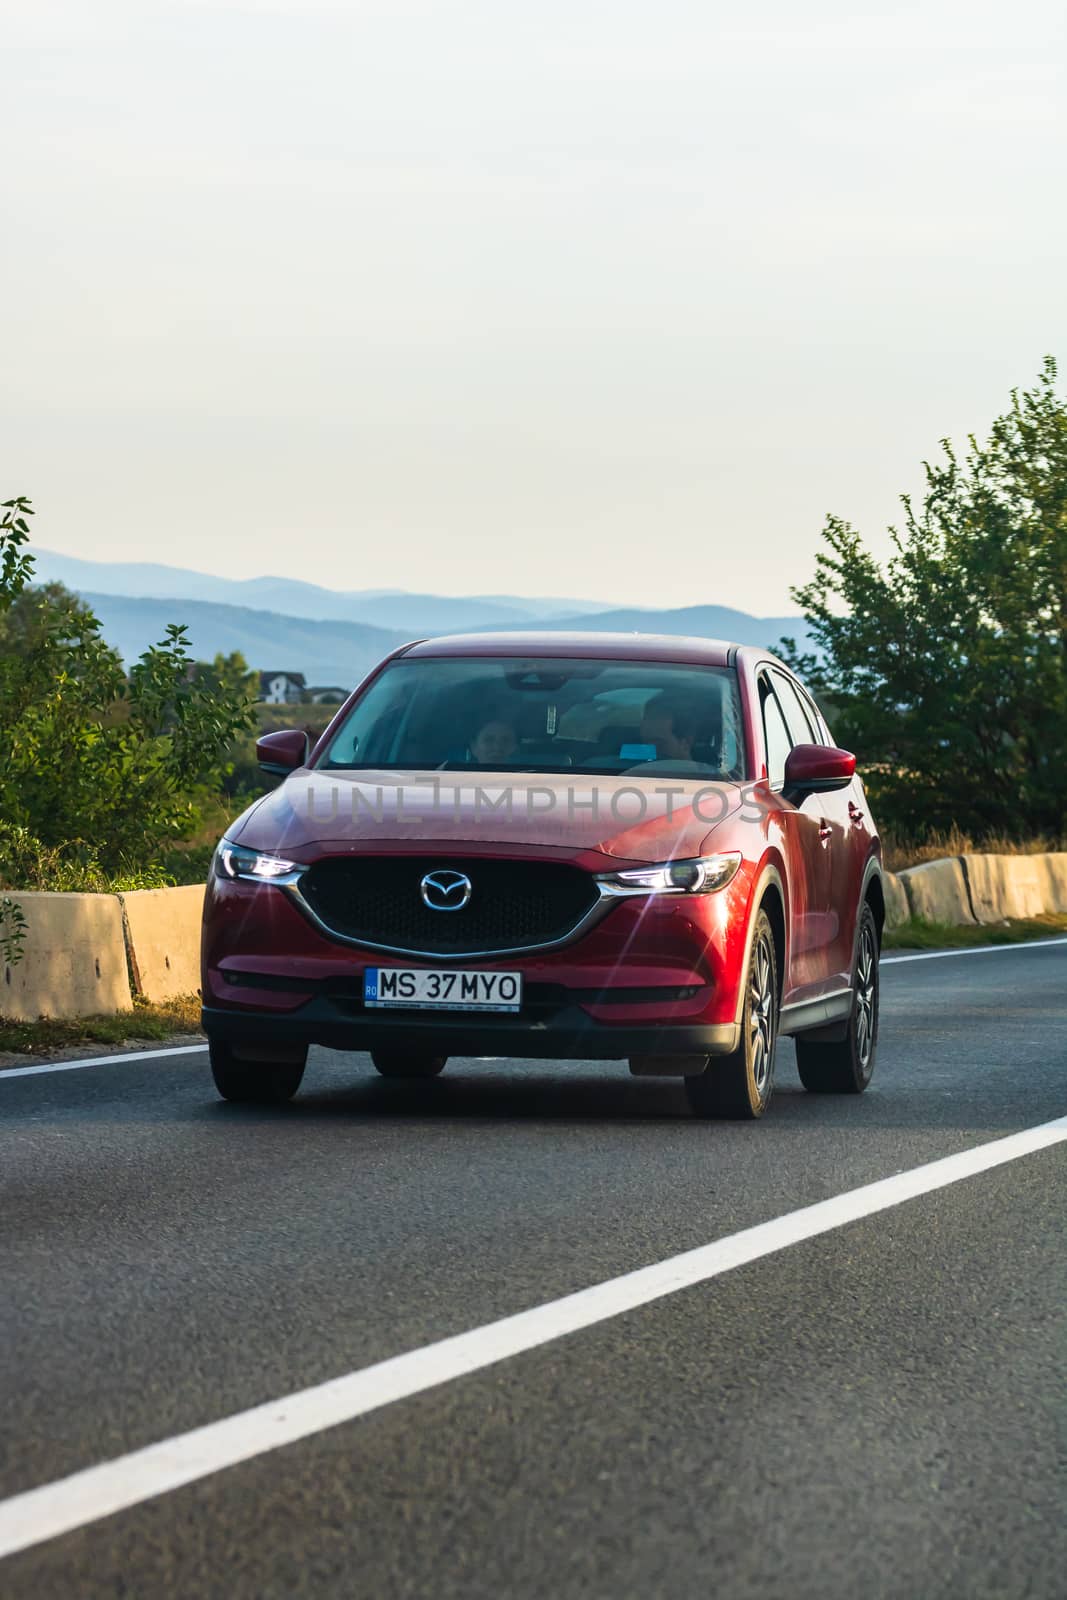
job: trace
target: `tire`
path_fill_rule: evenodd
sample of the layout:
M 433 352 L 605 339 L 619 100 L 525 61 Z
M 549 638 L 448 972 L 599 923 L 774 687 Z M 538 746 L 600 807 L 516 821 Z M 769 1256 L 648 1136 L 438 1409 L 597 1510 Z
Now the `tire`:
M 761 909 L 757 915 L 745 981 L 741 1044 L 728 1056 L 710 1056 L 701 1075 L 685 1077 L 685 1091 L 692 1110 L 701 1117 L 755 1120 L 765 1113 L 773 1092 L 779 997 L 776 955 L 772 927 L 767 914 Z
M 386 1078 L 426 1080 L 436 1078 L 444 1069 L 449 1057 L 408 1054 L 401 1051 L 372 1051 L 370 1057 L 379 1074 Z
M 855 970 L 853 974 L 853 1005 L 845 1038 L 834 1042 L 810 1040 L 799 1034 L 795 1040 L 798 1071 L 804 1088 L 813 1093 L 860 1094 L 867 1088 L 873 1073 L 877 1049 L 879 1002 L 879 942 L 877 925 L 869 904 L 865 903 L 860 914 Z
M 288 1102 L 299 1088 L 306 1067 L 306 1051 L 296 1060 L 282 1061 L 237 1059 L 229 1042 L 210 1039 L 209 1048 L 211 1069 L 216 1087 L 221 1097 L 230 1102 L 268 1105 Z

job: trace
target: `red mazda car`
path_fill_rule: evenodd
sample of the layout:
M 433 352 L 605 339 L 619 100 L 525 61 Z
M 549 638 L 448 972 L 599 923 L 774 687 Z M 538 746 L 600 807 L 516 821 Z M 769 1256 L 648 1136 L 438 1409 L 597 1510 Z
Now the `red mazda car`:
M 217 848 L 205 901 L 202 959 L 203 1017 L 217 1089 L 231 1101 L 285 1101 L 298 1089 L 310 1044 L 365 1051 L 386 1077 L 430 1079 L 454 1056 L 625 1059 L 635 1075 L 678 1075 L 697 1114 L 758 1118 L 771 1100 L 779 1035 L 793 1035 L 801 1079 L 808 1090 L 857 1093 L 871 1080 L 878 1033 L 878 961 L 884 906 L 879 843 L 852 754 L 835 747 L 816 703 L 782 663 L 760 649 L 696 639 L 634 635 L 534 633 L 451 637 L 413 643 L 390 655 L 349 698 L 312 751 L 302 731 L 273 732 L 257 743 L 262 767 L 286 779 L 239 818 Z

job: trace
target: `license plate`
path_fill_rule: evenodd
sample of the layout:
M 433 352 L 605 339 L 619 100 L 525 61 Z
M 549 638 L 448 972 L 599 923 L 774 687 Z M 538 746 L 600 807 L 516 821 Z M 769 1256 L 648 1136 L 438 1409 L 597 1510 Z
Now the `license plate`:
M 519 1012 L 522 998 L 522 973 L 515 972 L 379 967 L 364 970 L 364 1004 L 371 1008 L 404 1008 L 467 1011 Z

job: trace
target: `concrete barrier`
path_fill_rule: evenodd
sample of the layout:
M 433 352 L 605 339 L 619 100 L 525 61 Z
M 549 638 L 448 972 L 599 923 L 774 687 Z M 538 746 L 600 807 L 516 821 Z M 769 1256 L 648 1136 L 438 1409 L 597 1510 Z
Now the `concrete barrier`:
M 963 869 L 957 857 L 938 860 L 907 869 L 899 875 L 905 890 L 911 916 L 924 921 L 955 925 L 973 924 L 976 920 L 972 911 Z
M 900 926 L 910 918 L 910 910 L 905 887 L 896 874 L 885 872 L 883 876 L 886 915 L 885 926 L 890 929 Z
M 1045 912 L 1067 914 L 1067 852 L 1044 853 L 1035 858 L 1042 888 L 1042 896 Z
M 22 957 L 14 966 L 4 966 L 0 988 L 0 1014 L 15 1021 L 35 1021 L 42 1017 L 65 1019 L 98 1014 L 112 1014 L 132 1008 L 123 932 L 121 906 L 114 895 L 7 891 L 8 897 L 20 905 L 27 925 Z
M 137 891 L 120 894 L 117 898 L 121 905 L 132 986 L 135 993 L 153 1004 L 177 997 L 197 994 L 200 986 L 200 939 L 204 889 L 202 885 Z
M 998 855 L 966 854 L 961 859 L 966 877 L 975 919 L 980 923 L 992 923 L 1039 916 L 1051 908 L 1046 905 L 1044 875 L 1041 864 L 1049 858 L 1030 855 Z

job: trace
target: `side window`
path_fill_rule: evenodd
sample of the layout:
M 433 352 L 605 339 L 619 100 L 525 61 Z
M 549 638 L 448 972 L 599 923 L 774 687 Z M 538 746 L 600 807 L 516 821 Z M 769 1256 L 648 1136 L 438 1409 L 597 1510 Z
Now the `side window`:
M 800 693 L 802 701 L 808 709 L 810 718 L 818 731 L 819 742 L 829 747 L 834 746 L 835 742 L 829 729 L 825 719 L 812 698 L 803 688 Z
M 792 743 L 788 729 L 768 679 L 763 677 L 760 682 L 764 734 L 767 760 L 768 778 L 771 788 L 780 788 L 785 782 L 785 765 Z
M 781 673 L 775 671 L 772 675 L 775 692 L 781 704 L 793 744 L 822 743 L 816 724 L 809 715 L 793 683 Z

